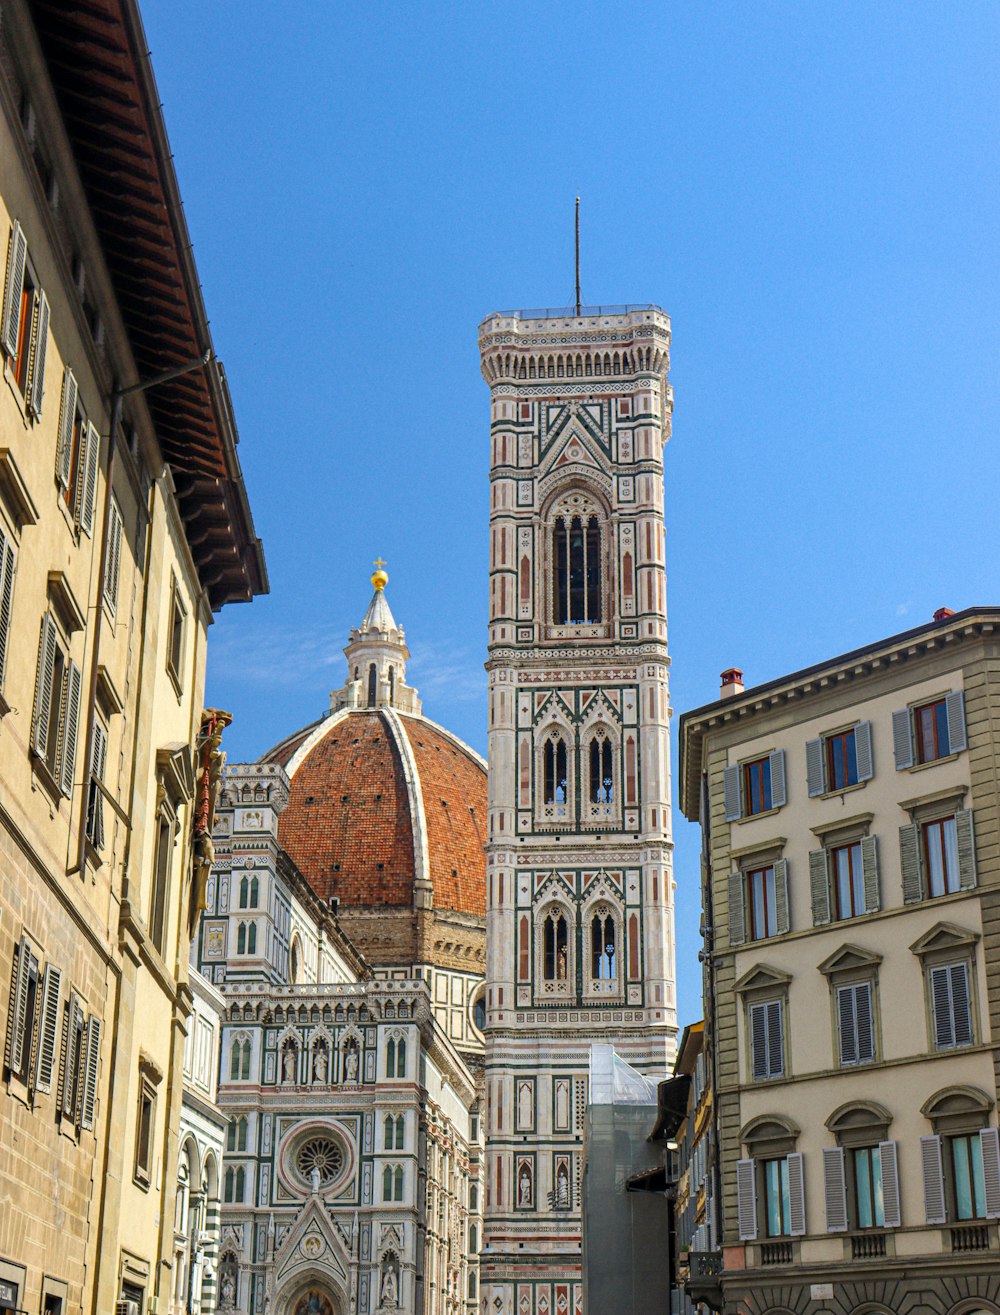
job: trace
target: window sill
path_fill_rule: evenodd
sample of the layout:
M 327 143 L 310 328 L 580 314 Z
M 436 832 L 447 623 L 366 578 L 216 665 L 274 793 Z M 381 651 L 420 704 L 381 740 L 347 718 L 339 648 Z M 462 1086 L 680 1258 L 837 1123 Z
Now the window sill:
M 182 701 L 183 693 L 183 687 L 180 677 L 170 662 L 166 663 L 166 671 L 177 696 L 178 702 Z
M 742 815 L 738 818 L 731 819 L 732 823 L 738 825 L 759 820 L 763 818 L 771 817 L 780 812 L 785 805 L 778 805 L 768 809 Z
M 865 780 L 841 788 L 826 790 L 820 794 L 808 797 L 815 800 L 824 800 L 838 798 L 850 793 L 864 789 L 868 785 L 869 781 Z
M 923 762 L 915 762 L 908 767 L 898 770 L 907 772 L 909 774 L 917 773 L 937 766 L 943 764 L 957 761 L 962 754 L 957 751 Z
M 4 377 L 11 393 L 14 398 L 23 422 L 24 429 L 28 430 L 31 426 L 31 421 L 27 409 L 27 403 L 15 379 L 12 367 L 11 359 L 8 355 L 5 360 L 4 371 Z
M 34 748 L 30 750 L 33 780 L 39 780 L 58 808 L 63 798 L 65 797 L 47 761 L 40 756 Z
M 151 1186 L 151 1177 L 145 1176 L 145 1174 L 137 1170 L 133 1175 L 132 1181 L 134 1185 L 144 1192 L 148 1193 Z

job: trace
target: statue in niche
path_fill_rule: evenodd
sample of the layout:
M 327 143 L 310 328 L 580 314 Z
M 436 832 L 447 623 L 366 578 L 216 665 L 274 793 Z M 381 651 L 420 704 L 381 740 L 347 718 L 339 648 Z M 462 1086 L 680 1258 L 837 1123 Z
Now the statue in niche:
M 345 1081 L 349 1083 L 355 1083 L 358 1081 L 359 1061 L 357 1046 L 351 1042 L 345 1050 L 344 1065 Z
M 566 1082 L 559 1082 L 556 1088 L 555 1110 L 556 1116 L 556 1126 L 561 1129 L 566 1129 L 569 1125 L 568 1094 L 568 1088 Z
M 313 1081 L 317 1083 L 325 1084 L 327 1080 L 328 1069 L 327 1056 L 327 1051 L 325 1045 L 320 1044 L 315 1047 L 313 1054 Z
M 283 1082 L 290 1083 L 294 1082 L 295 1078 L 296 1056 L 296 1051 L 294 1045 L 288 1045 L 283 1052 L 282 1059 L 282 1078 Z
M 227 1271 L 222 1278 L 221 1289 L 221 1303 L 220 1308 L 224 1310 L 230 1310 L 234 1308 L 235 1302 L 235 1291 L 236 1293 L 235 1281 L 231 1272 Z
M 522 1167 L 519 1178 L 518 1200 L 518 1204 L 523 1207 L 527 1207 L 531 1205 L 531 1180 L 530 1171 L 526 1165 Z
M 314 1166 L 310 1172 L 309 1176 L 311 1193 L 315 1196 L 319 1194 L 321 1183 L 321 1174 L 319 1169 Z
M 398 1304 L 398 1283 L 394 1266 L 391 1262 L 387 1262 L 383 1277 L 381 1289 L 381 1303 L 383 1307 L 395 1308 Z
M 556 1192 L 556 1204 L 561 1207 L 568 1207 L 570 1203 L 569 1192 L 569 1182 L 568 1173 L 565 1165 L 560 1164 L 557 1171 Z

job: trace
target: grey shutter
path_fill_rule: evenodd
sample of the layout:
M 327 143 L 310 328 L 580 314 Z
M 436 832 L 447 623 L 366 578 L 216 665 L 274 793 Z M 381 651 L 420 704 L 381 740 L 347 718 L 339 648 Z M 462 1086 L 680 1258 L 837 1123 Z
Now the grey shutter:
M 75 1119 L 74 1096 L 77 1085 L 77 1075 L 80 1062 L 79 1045 L 80 1036 L 79 1023 L 82 1012 L 76 997 L 72 995 L 69 1006 L 65 1050 L 63 1060 L 63 1079 L 60 1105 L 63 1116 Z
M 107 748 L 107 733 L 99 721 L 95 720 L 93 727 L 93 734 L 91 780 L 88 784 L 89 798 L 88 835 L 94 847 L 100 851 L 105 845 L 103 795 L 95 782 L 103 782 L 106 764 Z
M 815 926 L 826 925 L 831 921 L 830 898 L 830 887 L 827 852 L 825 848 L 809 852 L 809 861 L 813 922 Z
M 779 934 L 788 932 L 790 928 L 787 864 L 787 859 L 776 859 L 773 865 L 775 892 L 776 932 Z
M 839 1039 L 839 1061 L 841 1065 L 855 1065 L 858 1061 L 858 1042 L 855 993 L 854 986 L 837 987 L 837 1008 Z
M 872 724 L 869 720 L 858 724 L 855 728 L 855 739 L 859 783 L 873 778 L 874 772 L 872 732 Z
M 44 378 L 50 318 L 49 304 L 44 292 L 39 290 L 35 299 L 34 329 L 32 337 L 30 366 L 28 378 L 27 405 L 37 418 L 41 415 L 44 390 Z
M 90 536 L 93 530 L 96 502 L 97 482 L 100 452 L 100 436 L 95 426 L 88 421 L 85 428 L 85 434 L 82 446 L 82 479 L 78 499 L 77 518 L 84 533 Z
M 880 901 L 879 878 L 876 836 L 864 836 L 861 841 L 862 863 L 865 909 L 866 914 L 880 909 Z
M 815 739 L 806 742 L 807 775 L 808 795 L 812 797 L 824 794 L 823 740 Z
M 736 1166 L 738 1233 L 741 1241 L 751 1241 L 757 1239 L 756 1185 L 755 1162 L 752 1158 L 737 1160 Z
M 771 785 L 771 799 L 772 807 L 777 808 L 784 806 L 787 801 L 785 759 L 785 752 L 782 748 L 771 752 L 769 758 Z
M 873 993 L 873 986 L 871 982 L 861 982 L 854 987 L 854 996 L 858 1062 L 864 1064 L 872 1061 L 875 1056 Z
M 789 1188 L 789 1234 L 793 1236 L 803 1236 L 806 1231 L 803 1154 L 794 1152 L 787 1156 Z
M 824 1191 L 826 1218 L 826 1227 L 828 1232 L 842 1232 L 847 1230 L 848 1225 L 844 1152 L 842 1147 L 823 1147 Z
M 984 1168 L 984 1189 L 987 1218 L 1000 1218 L 1000 1136 L 996 1127 L 988 1127 L 981 1130 L 979 1134 Z
M 954 1044 L 954 1026 L 951 1007 L 950 970 L 948 966 L 930 968 L 931 999 L 934 1033 L 934 1045 L 936 1049 L 951 1048 Z
M 954 1030 L 954 1044 L 959 1047 L 973 1044 L 973 1034 L 969 974 L 969 965 L 965 963 L 952 964 L 948 967 L 951 1005 Z
M 4 534 L 0 530 L 0 691 L 3 687 L 7 653 L 11 624 L 15 561 L 13 548 Z
M 920 836 L 918 824 L 912 823 L 899 828 L 900 855 L 904 903 L 909 904 L 922 902 L 923 894 L 920 855 Z
M 82 677 L 80 669 L 74 662 L 69 661 L 65 677 L 64 717 L 60 749 L 59 774 L 61 792 L 67 797 L 71 797 L 74 781 L 82 687 Z
M 729 939 L 731 945 L 740 945 L 746 940 L 746 922 L 744 904 L 744 880 L 742 871 L 735 871 L 730 874 L 729 881 Z
M 906 708 L 892 712 L 892 726 L 895 766 L 897 771 L 907 769 L 913 765 L 913 746 L 912 719 L 910 710 Z
M 948 694 L 945 699 L 949 743 L 948 752 L 955 753 L 965 750 L 967 746 L 967 737 L 964 692 L 960 690 Z
M 879 1143 L 879 1150 L 883 1199 L 883 1209 L 884 1223 L 886 1227 L 896 1228 L 901 1226 L 901 1202 L 899 1188 L 897 1147 L 895 1141 L 884 1141 Z
M 87 1022 L 84 1067 L 81 1086 L 82 1090 L 80 1124 L 85 1129 L 90 1129 L 94 1126 L 102 1025 L 101 1020 L 91 1014 Z
M 737 766 L 729 766 L 724 769 L 723 776 L 723 788 L 725 815 L 727 821 L 737 820 L 742 816 L 741 783 L 741 768 Z
M 59 487 L 64 490 L 69 488 L 72 476 L 73 439 L 78 397 L 78 386 L 73 372 L 67 367 L 64 373 L 57 441 L 57 455 L 56 474 Z
M 941 1138 L 935 1134 L 920 1137 L 925 1213 L 925 1219 L 927 1224 L 940 1224 L 946 1222 L 946 1211 L 942 1163 Z
M 56 652 L 56 628 L 54 620 L 49 612 L 42 617 L 32 732 L 32 746 L 40 757 L 45 758 L 48 739 L 52 699 L 52 681 Z
M 748 1013 L 750 1029 L 751 1075 L 753 1080 L 763 1080 L 769 1076 L 768 1061 L 768 1049 L 767 1006 L 763 1004 L 751 1004 Z
M 62 973 L 55 965 L 48 964 L 44 974 L 40 1015 L 40 1031 L 35 1080 L 36 1091 L 51 1093 L 58 1035 L 60 997 Z
M 23 288 L 27 246 L 24 234 L 19 223 L 15 222 L 9 242 L 2 316 L 2 331 L 3 347 L 8 355 L 15 357 L 17 353 L 21 295 Z
M 121 545 L 123 526 L 122 514 L 117 502 L 112 498 L 106 552 L 103 595 L 113 615 L 116 611 L 119 589 Z
M 16 949 L 8 1011 L 8 1024 L 5 1063 L 12 1072 L 20 1072 L 23 1064 L 23 1054 L 31 962 L 31 953 L 28 939 L 23 937 Z
M 767 1059 L 767 1076 L 771 1078 L 784 1076 L 783 1008 L 781 1000 L 773 1000 L 766 1003 Z
M 959 888 L 964 889 L 974 889 L 977 884 L 973 814 L 971 809 L 962 809 L 955 812 L 955 822 L 958 857 L 958 870 Z

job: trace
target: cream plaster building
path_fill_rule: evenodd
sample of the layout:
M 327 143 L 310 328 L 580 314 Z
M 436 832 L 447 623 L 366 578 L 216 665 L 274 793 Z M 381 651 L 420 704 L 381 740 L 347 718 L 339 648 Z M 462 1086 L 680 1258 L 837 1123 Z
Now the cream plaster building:
M 4 0 L 0 24 L 0 679 L 0 1023 L 0 1306 L 43 1315 L 112 1311 L 121 1298 L 143 1312 L 169 1305 L 185 1039 L 195 1007 L 187 965 L 211 806 L 211 773 L 223 718 L 204 718 L 203 699 L 207 632 L 214 610 L 267 588 L 236 453 L 236 432 L 224 374 L 214 354 L 141 23 L 132 0 L 97 0 L 85 6 Z
M 490 392 L 489 830 L 487 850 L 487 1124 L 485 1244 L 481 1260 L 483 1309 L 491 1315 L 576 1315 L 582 1306 L 580 1177 L 591 1043 L 609 1041 L 629 1064 L 653 1077 L 666 1076 L 676 1040 L 663 454 L 670 427 L 669 318 L 655 306 L 491 314 L 478 330 L 482 370 Z
M 1000 1311 L 1000 1136 L 997 1125 L 997 1045 L 1000 1013 L 1000 609 L 972 608 L 955 615 L 943 608 L 930 623 L 754 688 L 744 689 L 736 670 L 725 673 L 722 699 L 680 718 L 682 799 L 685 814 L 703 825 L 706 944 L 710 965 L 706 1003 L 706 1049 L 713 1067 L 719 1155 L 710 1166 L 718 1215 L 710 1224 L 722 1257 L 692 1254 L 690 1290 L 728 1312 L 862 1311 L 877 1315 L 953 1315 Z

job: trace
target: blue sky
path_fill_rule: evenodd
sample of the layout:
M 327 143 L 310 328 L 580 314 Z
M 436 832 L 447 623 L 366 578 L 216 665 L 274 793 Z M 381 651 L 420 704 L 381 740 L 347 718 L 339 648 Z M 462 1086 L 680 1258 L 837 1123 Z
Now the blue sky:
M 673 702 L 677 713 L 715 698 L 721 669 L 739 664 L 754 684 L 927 620 L 936 607 L 1000 602 L 996 554 L 1000 254 L 997 232 L 1000 11 L 994 0 L 719 3 L 370 3 L 144 0 L 143 11 L 216 345 L 227 367 L 242 437 L 241 458 L 269 566 L 272 595 L 223 612 L 211 634 L 208 699 L 236 714 L 227 738 L 231 761 L 254 756 L 320 712 L 343 677 L 342 646 L 367 606 L 372 557 L 389 560 L 391 606 L 406 632 L 425 711 L 484 752 L 488 417 L 476 346 L 477 323 L 491 310 L 571 301 L 573 196 L 583 195 L 583 292 L 586 302 L 657 301 L 673 318 L 674 436 L 665 453 Z M 677 816 L 678 948 L 682 1022 L 699 1012 L 697 830 Z

